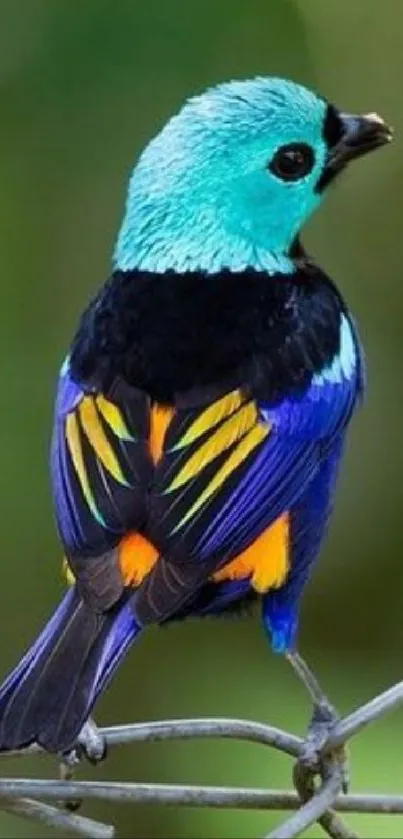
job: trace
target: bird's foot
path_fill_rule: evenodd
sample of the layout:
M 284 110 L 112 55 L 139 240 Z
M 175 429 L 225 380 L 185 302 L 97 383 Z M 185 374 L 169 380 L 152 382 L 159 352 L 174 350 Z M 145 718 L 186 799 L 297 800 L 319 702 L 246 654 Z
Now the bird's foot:
M 78 748 L 90 763 L 96 765 L 105 759 L 107 754 L 107 744 L 105 739 L 101 734 L 96 724 L 93 719 L 89 718 L 84 725 L 78 737 Z
M 335 725 L 339 720 L 339 716 L 336 710 L 326 699 L 315 704 L 306 739 L 303 744 L 299 761 L 302 766 L 313 774 L 324 774 L 325 762 L 337 763 L 342 779 L 342 789 L 346 794 L 349 784 L 349 775 L 348 756 L 346 747 L 342 745 L 323 755 L 322 751 Z
M 100 733 L 94 721 L 90 717 L 83 727 L 78 737 L 77 746 L 62 756 L 59 772 L 61 780 L 70 781 L 74 779 L 75 771 L 80 763 L 84 756 L 91 764 L 96 765 L 106 758 L 107 748 L 106 742 Z M 64 801 L 64 807 L 72 812 L 78 810 L 81 805 L 81 800 Z

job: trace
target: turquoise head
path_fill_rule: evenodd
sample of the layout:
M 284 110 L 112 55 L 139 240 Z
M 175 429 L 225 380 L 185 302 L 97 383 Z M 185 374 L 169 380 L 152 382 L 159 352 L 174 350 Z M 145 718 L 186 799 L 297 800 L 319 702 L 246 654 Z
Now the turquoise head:
M 293 270 L 290 250 L 304 223 L 322 200 L 325 186 L 348 160 L 390 139 L 390 131 L 378 116 L 351 117 L 341 114 L 324 99 L 302 86 L 279 78 L 257 78 L 252 80 L 225 83 L 189 100 L 149 144 L 140 157 L 131 176 L 124 218 L 114 254 L 115 267 L 124 270 L 137 269 L 163 273 L 170 269 L 181 272 L 197 270 L 212 274 L 226 267 L 236 272 L 251 267 L 271 273 Z

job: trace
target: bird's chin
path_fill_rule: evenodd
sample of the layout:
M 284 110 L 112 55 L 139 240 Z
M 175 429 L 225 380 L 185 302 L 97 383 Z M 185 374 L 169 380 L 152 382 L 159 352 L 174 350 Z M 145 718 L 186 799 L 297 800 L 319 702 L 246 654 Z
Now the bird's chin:
M 322 174 L 316 189 L 320 192 L 326 187 L 343 171 L 350 162 L 365 155 L 390 142 L 393 137 L 393 130 L 383 119 L 376 114 L 369 114 L 362 116 L 351 115 L 340 113 L 338 117 L 340 132 L 340 136 L 336 143 L 330 148 Z

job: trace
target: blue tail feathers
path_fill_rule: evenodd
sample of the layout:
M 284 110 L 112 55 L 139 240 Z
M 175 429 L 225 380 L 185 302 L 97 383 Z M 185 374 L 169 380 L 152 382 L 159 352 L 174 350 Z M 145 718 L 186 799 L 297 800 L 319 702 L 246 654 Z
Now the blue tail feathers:
M 64 752 L 72 747 L 96 700 L 109 681 L 114 671 L 141 630 L 135 619 L 131 601 L 126 594 L 107 612 L 97 613 L 83 602 L 74 586 L 66 595 L 38 638 L 0 688 L 0 750 L 20 749 L 35 741 L 51 752 Z

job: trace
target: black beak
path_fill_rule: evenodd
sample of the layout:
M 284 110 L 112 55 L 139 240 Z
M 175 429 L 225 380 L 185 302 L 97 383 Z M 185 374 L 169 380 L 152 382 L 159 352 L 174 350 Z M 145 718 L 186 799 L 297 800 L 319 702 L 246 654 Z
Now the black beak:
M 360 116 L 338 113 L 338 139 L 329 149 L 328 158 L 318 186 L 321 190 L 351 161 L 390 142 L 393 136 L 393 129 L 375 113 Z
M 393 134 L 392 129 L 375 113 L 362 116 L 349 115 L 341 113 L 339 116 L 341 122 L 343 134 L 340 140 L 330 152 L 329 157 L 329 164 L 336 167 L 343 166 L 352 159 L 359 157 L 391 141 Z

